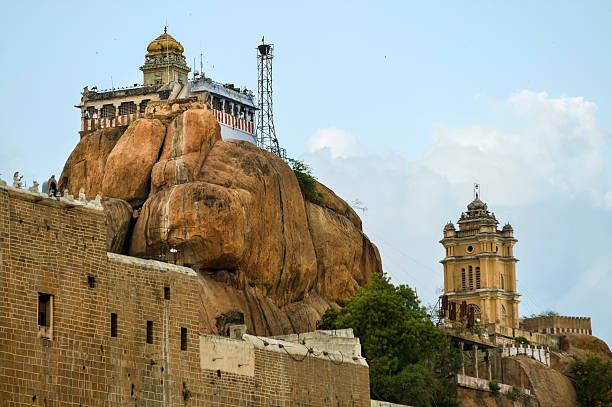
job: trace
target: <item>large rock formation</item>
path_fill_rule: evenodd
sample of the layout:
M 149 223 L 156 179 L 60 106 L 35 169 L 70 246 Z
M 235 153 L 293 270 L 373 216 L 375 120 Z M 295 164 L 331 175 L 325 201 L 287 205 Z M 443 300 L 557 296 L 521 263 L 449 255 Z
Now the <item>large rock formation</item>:
M 371 273 L 381 272 L 380 258 L 377 249 L 362 232 L 360 219 L 349 205 L 320 183 L 316 187 L 324 195 L 320 203 L 305 201 L 293 171 L 279 157 L 244 141 L 221 141 L 219 125 L 210 111 L 198 103 L 176 104 L 159 102 L 149 105 L 147 118 L 134 121 L 121 136 L 102 129 L 85 135 L 65 165 L 60 185 L 75 194 L 84 185 L 88 196 L 103 191 L 107 216 L 109 250 L 146 258 L 161 259 L 189 266 L 199 272 L 202 293 L 201 328 L 203 332 L 224 334 L 227 324 L 235 319 L 244 320 L 250 332 L 262 335 L 284 334 L 312 330 L 326 308 L 342 304 L 344 300 L 369 281 Z M 97 170 L 92 172 L 80 170 L 81 161 Z

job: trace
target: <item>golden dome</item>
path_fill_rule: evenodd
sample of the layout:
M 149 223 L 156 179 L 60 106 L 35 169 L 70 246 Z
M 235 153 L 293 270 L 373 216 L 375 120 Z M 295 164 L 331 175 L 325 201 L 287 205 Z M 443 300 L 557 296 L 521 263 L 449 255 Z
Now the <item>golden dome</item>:
M 147 50 L 148 52 L 146 56 L 159 55 L 169 53 L 182 54 L 184 50 L 183 46 L 170 35 L 166 32 L 166 28 L 163 33 L 148 45 Z

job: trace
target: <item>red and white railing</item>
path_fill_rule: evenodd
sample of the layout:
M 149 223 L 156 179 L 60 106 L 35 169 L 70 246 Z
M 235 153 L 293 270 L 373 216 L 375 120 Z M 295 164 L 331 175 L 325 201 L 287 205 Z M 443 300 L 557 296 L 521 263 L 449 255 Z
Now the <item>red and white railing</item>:
M 81 131 L 90 131 L 98 129 L 118 127 L 121 126 L 126 126 L 137 119 L 144 115 L 140 113 L 133 113 L 133 114 L 114 116 L 115 117 L 110 117 L 87 119 L 82 119 L 82 124 Z
M 254 133 L 254 123 L 246 119 L 241 119 L 236 117 L 232 115 L 219 110 L 213 109 L 213 113 L 217 119 L 219 123 L 235 129 L 243 131 L 252 134 Z

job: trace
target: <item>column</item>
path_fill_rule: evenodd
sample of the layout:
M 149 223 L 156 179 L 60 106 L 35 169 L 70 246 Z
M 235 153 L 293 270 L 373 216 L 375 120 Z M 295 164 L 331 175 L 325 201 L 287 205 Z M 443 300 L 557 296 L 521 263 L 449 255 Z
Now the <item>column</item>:
M 492 379 L 491 360 L 490 359 L 491 354 L 490 349 L 487 348 L 486 352 L 486 356 L 487 374 L 487 378 L 489 381 L 492 380 Z
M 474 370 L 474 377 L 478 377 L 478 347 L 475 343 L 473 346 L 473 350 Z
M 460 351 L 461 357 L 461 374 L 464 375 L 465 375 L 465 371 L 464 354 L 464 342 L 460 341 L 459 344 Z

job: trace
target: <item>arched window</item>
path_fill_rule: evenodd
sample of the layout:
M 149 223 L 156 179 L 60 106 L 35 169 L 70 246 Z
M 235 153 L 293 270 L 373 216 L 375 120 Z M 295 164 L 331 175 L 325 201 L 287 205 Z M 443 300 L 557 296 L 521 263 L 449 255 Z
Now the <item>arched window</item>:
M 480 267 L 476 267 L 476 288 L 479 289 L 481 288 L 480 273 Z
M 468 269 L 469 288 L 469 290 L 473 290 L 474 289 L 473 278 L 473 271 L 472 266 L 469 266 Z
M 474 314 L 474 318 L 476 322 L 480 322 L 481 318 L 481 311 L 478 305 L 474 304 L 469 304 L 468 307 L 468 309 L 473 309 Z
M 466 288 L 466 281 L 465 268 L 462 268 L 461 271 L 461 286 L 462 290 L 465 290 Z
M 502 290 L 504 290 L 505 289 L 504 284 L 504 278 L 503 274 L 500 274 L 500 285 Z
M 501 305 L 501 315 L 504 319 L 507 315 L 506 310 L 504 306 L 505 305 Z

